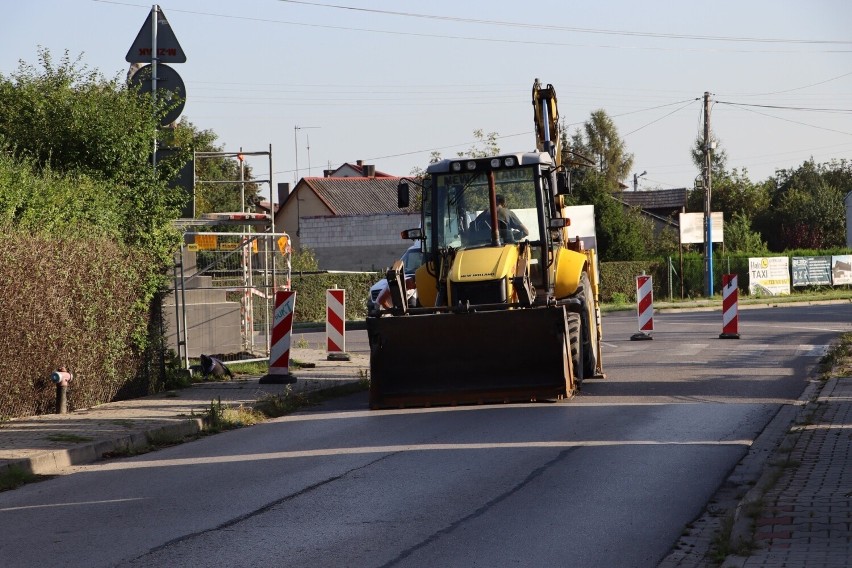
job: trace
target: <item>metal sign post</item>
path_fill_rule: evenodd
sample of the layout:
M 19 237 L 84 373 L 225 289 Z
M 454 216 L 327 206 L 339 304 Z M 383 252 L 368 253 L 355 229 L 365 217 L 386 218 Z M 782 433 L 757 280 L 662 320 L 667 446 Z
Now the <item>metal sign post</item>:
M 125 57 L 126 61 L 130 63 L 143 63 L 150 62 L 151 70 L 151 90 L 153 107 L 156 111 L 157 97 L 158 63 L 186 63 L 186 57 L 165 15 L 156 3 L 151 9 L 150 16 L 145 21 Z M 158 141 L 155 133 L 153 144 L 152 161 L 154 171 L 156 174 Z M 175 72 L 177 82 L 181 81 Z

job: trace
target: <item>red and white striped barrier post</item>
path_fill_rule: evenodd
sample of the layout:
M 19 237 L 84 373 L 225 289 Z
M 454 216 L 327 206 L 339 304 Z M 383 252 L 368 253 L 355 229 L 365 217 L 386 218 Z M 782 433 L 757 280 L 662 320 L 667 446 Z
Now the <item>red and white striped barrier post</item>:
M 637 308 L 639 331 L 635 334 L 631 336 L 631 340 L 649 340 L 653 339 L 650 333 L 654 330 L 653 315 L 653 300 L 652 277 L 647 275 L 636 276 L 637 302 Z
M 350 360 L 349 355 L 345 353 L 345 290 L 341 289 L 328 289 L 326 292 L 327 316 L 326 321 L 326 328 L 328 360 Z
M 259 382 L 263 384 L 290 384 L 296 382 L 296 378 L 289 373 L 289 365 L 291 341 L 296 294 L 296 291 L 277 291 L 275 295 L 275 305 L 268 374 L 262 377 Z
M 738 279 L 736 274 L 722 274 L 723 294 L 722 314 L 723 320 L 723 328 L 719 338 L 724 339 L 739 339 L 738 326 Z

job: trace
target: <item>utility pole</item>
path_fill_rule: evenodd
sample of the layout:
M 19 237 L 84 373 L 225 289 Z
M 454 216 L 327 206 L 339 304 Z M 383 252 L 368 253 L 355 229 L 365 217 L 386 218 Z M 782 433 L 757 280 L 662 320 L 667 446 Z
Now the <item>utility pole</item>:
M 705 192 L 704 207 L 704 240 L 705 262 L 705 292 L 707 297 L 712 297 L 714 293 L 713 272 L 713 250 L 711 204 L 711 176 L 712 150 L 710 120 L 710 92 L 704 92 L 704 135 L 703 144 L 704 160 L 703 183 Z
M 634 192 L 638 190 L 638 179 L 643 176 L 647 175 L 647 171 L 644 171 L 640 174 L 638 174 L 634 173 L 633 178 L 633 190 Z

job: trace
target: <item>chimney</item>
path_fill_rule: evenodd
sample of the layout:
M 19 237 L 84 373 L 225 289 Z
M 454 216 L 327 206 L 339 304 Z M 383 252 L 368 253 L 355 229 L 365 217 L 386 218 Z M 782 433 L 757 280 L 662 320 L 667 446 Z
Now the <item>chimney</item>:
M 329 178 L 333 174 L 334 170 L 328 169 L 324 169 L 323 172 L 323 177 L 325 178 Z
M 360 159 L 356 161 L 356 165 L 360 168 L 363 164 L 363 160 L 360 160 Z
M 280 207 L 284 202 L 287 198 L 290 192 L 290 183 L 277 183 L 278 193 L 278 206 Z
M 375 165 L 364 165 L 363 168 L 363 173 L 364 177 L 372 178 L 375 177 Z

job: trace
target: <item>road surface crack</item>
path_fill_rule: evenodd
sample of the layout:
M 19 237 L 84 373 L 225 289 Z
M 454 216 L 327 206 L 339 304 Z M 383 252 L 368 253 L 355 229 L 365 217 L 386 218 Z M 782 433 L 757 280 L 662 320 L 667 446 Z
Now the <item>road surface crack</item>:
M 571 447 L 562 451 L 554 458 L 533 471 L 519 483 L 484 504 L 469 514 L 457 520 L 448 526 L 434 533 L 419 543 L 404 550 L 394 558 L 381 566 L 381 568 L 388 568 L 393 566 L 442 537 L 451 533 L 459 527 L 472 520 L 481 516 L 494 507 L 520 491 L 550 468 L 562 460 L 579 447 Z
M 145 553 L 137 557 L 132 561 L 138 561 L 148 555 L 156 553 L 175 545 L 209 533 L 228 529 L 242 522 L 267 512 L 280 505 L 309 493 L 326 485 L 344 478 L 353 473 L 370 467 L 399 453 L 395 452 L 380 457 L 358 467 L 347 470 L 339 474 L 305 487 L 297 492 L 286 495 L 259 508 L 229 520 L 216 526 L 184 535 L 166 542 L 149 550 Z

